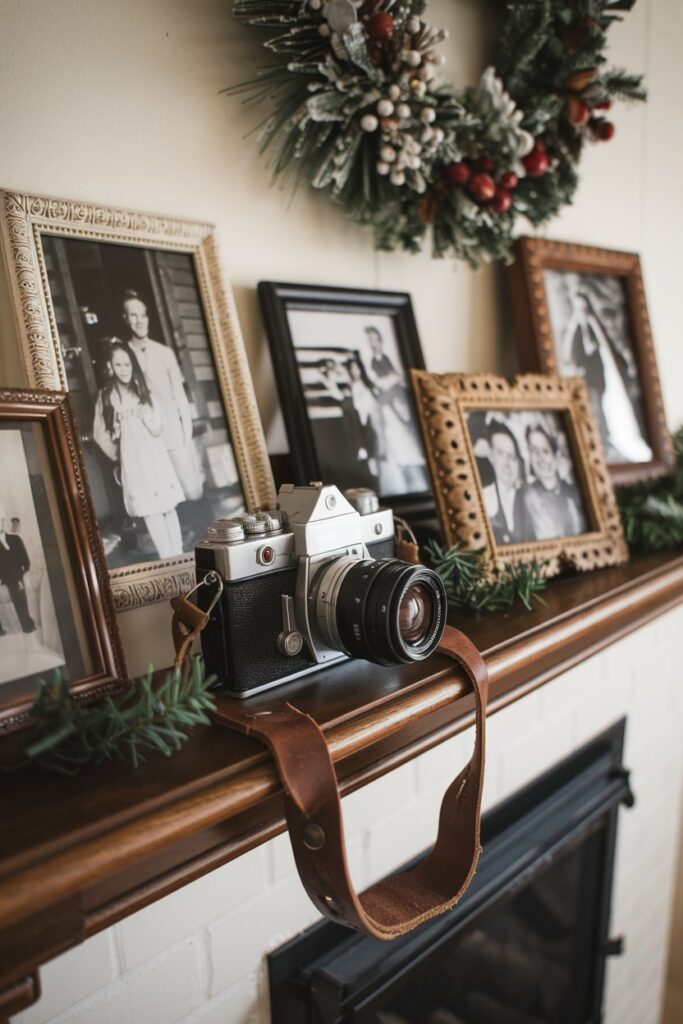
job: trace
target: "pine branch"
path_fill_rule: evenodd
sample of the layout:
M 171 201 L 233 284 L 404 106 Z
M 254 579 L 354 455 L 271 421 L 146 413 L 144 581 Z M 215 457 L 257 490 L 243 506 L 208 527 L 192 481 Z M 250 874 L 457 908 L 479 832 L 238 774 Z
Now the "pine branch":
M 541 600 L 537 595 L 547 586 L 544 571 L 545 563 L 535 562 L 506 563 L 502 568 L 496 568 L 482 551 L 462 551 L 457 544 L 446 550 L 434 540 L 426 545 L 425 552 L 431 567 L 439 574 L 445 586 L 450 607 L 461 610 L 493 612 L 508 608 L 519 599 L 527 610 L 531 610 L 533 599 Z
M 673 436 L 675 459 L 674 471 L 671 475 L 641 484 L 622 487 L 617 490 L 617 499 L 626 538 L 630 548 L 635 552 L 643 553 L 657 551 L 683 543 L 683 427 L 680 427 Z
M 73 774 L 86 764 L 119 758 L 128 759 L 135 768 L 145 760 L 145 751 L 157 751 L 169 756 L 180 749 L 187 739 L 188 731 L 200 724 L 211 724 L 207 713 L 215 707 L 209 688 L 215 680 L 205 675 L 202 659 L 195 658 L 190 669 L 182 673 L 171 671 L 160 685 L 153 687 L 151 666 L 146 676 L 131 684 L 121 693 L 90 706 L 76 702 L 69 691 L 66 679 L 58 674 L 52 683 L 41 682 L 29 713 L 34 725 L 25 754 L 28 761 L 65 774 Z
M 600 83 L 608 97 L 627 102 L 644 102 L 647 98 L 647 93 L 643 85 L 643 76 L 634 74 L 619 68 L 613 68 L 603 73 L 600 77 Z

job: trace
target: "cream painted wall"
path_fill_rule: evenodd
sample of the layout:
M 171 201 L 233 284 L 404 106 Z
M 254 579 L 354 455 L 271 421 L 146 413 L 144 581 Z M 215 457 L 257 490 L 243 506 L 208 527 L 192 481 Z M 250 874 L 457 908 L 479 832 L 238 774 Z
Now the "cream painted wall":
M 291 205 L 270 183 L 254 139 L 244 140 L 255 119 L 236 100 L 220 95 L 220 88 L 247 78 L 262 55 L 255 33 L 234 23 L 227 0 L 0 0 L 0 183 L 6 187 L 212 221 L 217 225 L 226 275 L 234 288 L 259 404 L 271 452 L 285 449 L 285 440 L 267 348 L 258 313 L 254 284 L 261 278 L 409 290 L 413 296 L 427 364 L 433 370 L 493 370 L 514 364 L 500 340 L 507 337 L 507 315 L 492 268 L 473 273 L 463 266 L 422 257 L 374 253 L 368 233 L 349 224 L 321 198 L 304 194 Z M 651 98 L 646 107 L 616 110 L 617 135 L 610 144 L 592 147 L 585 157 L 577 202 L 547 229 L 553 237 L 641 252 L 667 409 L 672 425 L 683 419 L 680 248 L 683 225 L 683 144 L 681 140 L 680 98 L 683 87 L 683 3 L 668 0 L 639 0 L 635 10 L 612 35 L 613 62 L 646 73 Z M 447 75 L 460 84 L 473 79 L 483 65 L 490 42 L 486 4 L 475 0 L 432 0 L 431 19 L 449 28 Z M 140 672 L 150 659 L 159 667 L 170 660 L 167 607 L 159 605 L 119 616 L 130 668 Z M 0 383 L 21 384 L 22 379 L 3 280 L 0 287 Z

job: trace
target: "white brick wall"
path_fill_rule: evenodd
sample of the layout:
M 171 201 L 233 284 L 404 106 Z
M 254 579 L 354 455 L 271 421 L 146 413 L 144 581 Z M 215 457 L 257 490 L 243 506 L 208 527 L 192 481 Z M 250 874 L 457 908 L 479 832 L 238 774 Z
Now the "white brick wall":
M 606 1024 L 659 1024 L 672 903 L 683 763 L 683 682 L 679 665 L 683 609 L 676 609 L 490 719 L 485 806 L 496 803 L 620 717 L 628 716 L 625 759 L 637 798 L 635 809 L 621 812 L 611 932 L 627 934 L 627 954 L 609 963 L 606 1002 Z M 263 955 L 317 918 L 298 881 L 287 838 L 282 836 L 132 916 L 47 965 L 42 972 L 44 995 L 37 1005 L 14 1019 L 16 1024 L 267 1024 L 269 1014 Z M 445 784 L 467 757 L 472 736 L 465 734 L 446 743 L 343 800 L 355 883 L 362 888 L 423 849 L 435 835 L 436 814 Z

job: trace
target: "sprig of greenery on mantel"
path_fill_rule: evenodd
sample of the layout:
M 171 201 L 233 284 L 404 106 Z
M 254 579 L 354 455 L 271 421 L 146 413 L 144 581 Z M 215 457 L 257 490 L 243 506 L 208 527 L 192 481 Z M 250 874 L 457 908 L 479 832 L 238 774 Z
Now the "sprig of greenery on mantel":
M 532 602 L 545 587 L 544 563 L 536 561 L 513 563 L 507 563 L 501 568 L 494 566 L 483 551 L 462 551 L 457 544 L 446 550 L 435 541 L 429 541 L 424 548 L 426 559 L 441 578 L 446 589 L 449 607 L 472 612 L 496 612 L 510 607 L 519 600 L 527 610 L 531 610 Z
M 673 434 L 675 457 L 675 468 L 671 475 L 641 484 L 617 488 L 617 500 L 628 545 L 633 552 L 640 553 L 654 552 L 683 543 L 683 426 Z
M 50 683 L 41 682 L 29 714 L 34 726 L 25 752 L 26 760 L 65 774 L 74 774 L 83 766 L 120 758 L 128 760 L 136 769 L 144 760 L 146 752 L 153 751 L 169 756 L 178 751 L 188 739 L 188 731 L 201 724 L 210 725 L 209 713 L 215 706 L 209 687 L 215 679 L 206 676 L 202 659 L 196 657 L 187 671 L 171 671 L 159 686 L 153 687 L 153 671 L 151 666 L 146 676 L 130 684 L 120 693 L 92 705 L 85 705 L 75 700 L 69 691 L 67 680 L 60 676 Z

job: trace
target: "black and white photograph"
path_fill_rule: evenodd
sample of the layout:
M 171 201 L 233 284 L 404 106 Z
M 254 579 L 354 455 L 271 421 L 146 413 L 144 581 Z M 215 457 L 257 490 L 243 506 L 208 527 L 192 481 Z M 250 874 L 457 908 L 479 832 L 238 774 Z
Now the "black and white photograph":
M 84 671 L 80 646 L 71 614 L 71 602 L 63 570 L 57 533 L 51 512 L 48 481 L 44 478 L 44 465 L 39 438 L 31 425 L 0 424 L 0 470 L 3 480 L 12 483 L 3 487 L 0 497 L 0 699 L 13 697 L 39 678 L 50 679 L 57 669 L 74 676 L 82 675 Z
M 403 293 L 364 292 L 262 282 L 259 287 L 295 473 L 303 480 L 318 479 L 344 487 L 369 487 L 391 506 L 400 508 L 419 501 L 430 501 L 428 470 L 408 374 L 410 367 L 424 365 L 409 296 Z
M 620 277 L 545 268 L 544 280 L 559 369 L 562 375 L 581 376 L 585 381 L 609 462 L 630 463 L 647 462 L 653 458 L 652 448 L 648 442 L 642 392 L 623 283 Z
M 484 504 L 496 544 L 500 546 L 575 536 L 588 532 L 589 524 L 585 502 L 579 487 L 562 414 L 550 411 L 522 410 L 477 410 L 466 413 L 466 421 L 481 483 Z
M 190 552 L 214 519 L 244 511 L 245 503 L 191 253 L 42 234 L 42 245 L 67 385 L 75 413 L 96 514 L 109 569 L 174 558 Z
M 390 317 L 379 315 L 301 310 L 289 309 L 288 314 L 302 387 L 316 443 L 323 479 L 332 479 L 332 475 L 341 472 L 349 486 L 370 486 L 381 495 L 397 495 L 428 490 L 426 462 L 412 404 L 408 381 L 402 366 Z

